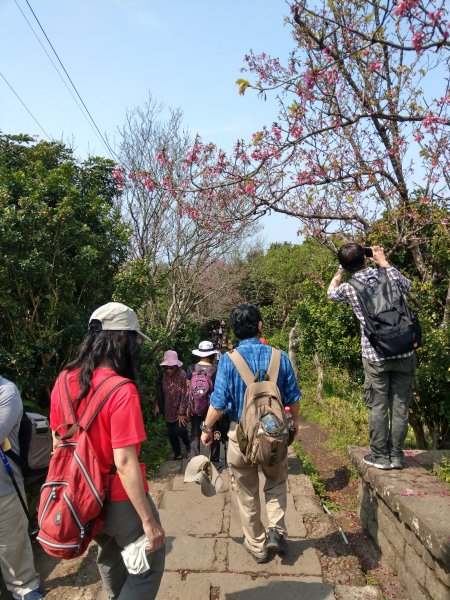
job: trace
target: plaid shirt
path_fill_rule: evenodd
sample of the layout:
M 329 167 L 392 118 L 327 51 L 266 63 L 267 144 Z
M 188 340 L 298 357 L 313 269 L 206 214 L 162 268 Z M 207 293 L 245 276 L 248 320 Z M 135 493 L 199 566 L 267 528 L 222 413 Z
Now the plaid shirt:
M 344 282 L 337 287 L 328 291 L 327 295 L 329 300 L 340 302 L 345 302 L 351 306 L 360 323 L 361 333 L 361 338 L 362 356 L 372 363 L 379 363 L 384 362 L 386 358 L 378 354 L 364 334 L 364 319 L 358 299 L 356 290 L 348 283 Z M 398 282 L 401 292 L 404 293 L 411 291 L 411 281 L 405 277 L 394 267 L 388 267 L 386 270 L 388 278 Z M 376 268 L 369 267 L 352 275 L 354 278 L 365 284 L 372 280 L 378 280 L 379 272 Z M 413 350 L 409 352 L 389 357 L 391 359 L 409 356 L 413 354 Z
M 212 393 L 210 402 L 213 407 L 219 410 L 224 410 L 231 404 L 230 417 L 232 421 L 240 421 L 243 406 L 243 402 L 246 386 L 230 358 L 228 354 L 224 354 L 219 361 L 214 390 Z M 268 368 L 272 351 L 272 347 L 262 344 L 258 338 L 250 338 L 240 342 L 237 349 L 253 373 L 260 371 L 260 380 L 263 380 Z M 282 351 L 280 366 L 277 382 L 284 405 L 294 404 L 301 396 L 290 361 L 286 353 Z

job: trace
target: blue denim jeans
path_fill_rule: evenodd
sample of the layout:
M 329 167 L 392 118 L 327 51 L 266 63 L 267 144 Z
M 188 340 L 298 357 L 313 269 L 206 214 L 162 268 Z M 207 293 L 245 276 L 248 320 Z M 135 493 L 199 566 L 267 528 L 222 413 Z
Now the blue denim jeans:
M 363 363 L 365 378 L 364 386 L 365 390 L 364 396 L 365 404 L 370 408 L 369 421 L 370 449 L 375 458 L 401 458 L 403 454 L 403 445 L 407 433 L 409 409 L 412 401 L 412 395 L 416 362 L 416 356 L 413 354 L 407 357 L 388 359 L 381 363 L 371 363 L 363 357 Z

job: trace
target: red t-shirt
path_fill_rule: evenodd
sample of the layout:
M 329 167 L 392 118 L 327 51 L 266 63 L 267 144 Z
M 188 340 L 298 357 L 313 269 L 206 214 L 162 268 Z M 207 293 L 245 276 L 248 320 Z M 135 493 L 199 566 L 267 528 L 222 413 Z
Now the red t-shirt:
M 114 391 L 93 422 L 89 429 L 90 436 L 94 443 L 98 443 L 97 452 L 101 467 L 106 476 L 110 471 L 113 460 L 113 449 L 136 445 L 136 451 L 139 456 L 141 442 L 146 438 L 139 397 L 136 387 L 133 383 L 126 383 Z M 59 398 L 58 384 L 55 384 L 51 394 L 50 427 L 54 432 L 63 422 Z M 119 474 L 115 473 L 110 480 L 110 501 L 117 501 L 127 500 L 128 496 L 120 480 Z M 70 396 L 73 400 L 78 397 L 80 390 L 78 380 L 78 369 L 69 373 L 68 382 Z M 116 373 L 110 368 L 99 368 L 93 371 L 92 390 L 105 378 Z M 146 479 L 145 465 L 140 463 L 144 487 L 147 493 L 148 485 Z M 90 395 L 81 401 L 75 414 L 80 415 Z M 64 429 L 58 431 L 64 434 Z

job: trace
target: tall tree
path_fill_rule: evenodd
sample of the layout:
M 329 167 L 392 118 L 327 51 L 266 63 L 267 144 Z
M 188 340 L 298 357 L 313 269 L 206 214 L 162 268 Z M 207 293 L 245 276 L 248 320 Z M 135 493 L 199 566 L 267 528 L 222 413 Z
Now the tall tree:
M 25 399 L 44 401 L 58 371 L 78 344 L 85 330 L 87 319 L 95 306 L 111 299 L 114 275 L 125 256 L 127 237 L 126 229 L 113 205 L 116 185 L 111 173 L 113 163 L 100 158 L 92 158 L 80 164 L 74 158 L 70 149 L 59 143 L 37 142 L 27 136 L 0 135 L 0 277 L 0 354 L 1 372 L 20 385 Z
M 449 194 L 448 165 L 449 156 L 450 99 L 448 73 L 450 47 L 448 13 L 443 0 L 403 0 L 399 2 L 355 0 L 347 2 L 301 0 L 289 3 L 291 13 L 288 19 L 295 45 L 286 65 L 264 53 L 256 55 L 251 51 L 245 58 L 245 70 L 255 77 L 254 81 L 238 79 L 240 93 L 253 89 L 264 97 L 275 93 L 279 108 L 276 121 L 254 134 L 251 142 L 238 141 L 233 153 L 227 156 L 213 145 L 195 140 L 187 179 L 197 199 L 200 186 L 204 204 L 217 201 L 211 189 L 211 181 L 205 180 L 205 164 L 215 164 L 214 190 L 226 200 L 230 222 L 238 217 L 247 218 L 273 210 L 298 218 L 307 233 L 329 239 L 337 229 L 347 236 L 367 235 L 373 223 L 385 212 L 397 229 L 396 245 L 409 244 L 415 249 L 415 263 L 424 278 L 434 276 L 421 259 L 420 232 L 414 225 L 414 212 L 410 202 L 411 194 L 420 186 L 425 201 L 432 203 Z
M 313 359 L 318 373 L 323 372 L 324 366 L 331 365 L 353 372 L 360 369 L 359 329 L 348 307 L 327 302 L 325 281 L 329 279 L 335 267 L 335 259 L 332 253 L 314 238 L 308 238 L 301 245 L 283 244 L 273 244 L 266 253 L 261 251 L 249 255 L 244 269 L 245 276 L 241 284 L 241 293 L 248 299 L 256 303 L 261 307 L 264 320 L 264 330 L 274 344 L 288 347 L 288 341 L 296 346 L 299 351 L 298 357 L 304 361 Z
M 433 255 L 437 239 L 442 238 L 447 248 L 449 240 L 450 91 L 449 87 L 450 29 L 448 3 L 444 0 L 350 0 L 346 2 L 331 0 L 296 0 L 288 3 L 290 11 L 286 24 L 291 28 L 294 44 L 286 65 L 277 58 L 251 52 L 245 57 L 245 70 L 249 76 L 238 80 L 240 94 L 253 90 L 263 97 L 275 96 L 279 111 L 273 123 L 254 133 L 251 141 L 238 140 L 232 152 L 228 154 L 199 138 L 194 141 L 184 175 L 177 188 L 183 192 L 176 200 L 183 210 L 197 220 L 220 204 L 223 218 L 215 223 L 232 230 L 271 211 L 277 211 L 298 219 L 303 232 L 316 238 L 333 250 L 346 240 L 384 242 L 389 254 L 405 266 L 407 275 L 414 277 L 419 288 L 434 293 L 419 297 L 419 313 L 434 315 L 427 323 L 439 336 L 441 354 L 449 342 L 450 284 L 447 259 Z M 433 412 L 431 404 L 437 402 L 439 414 L 426 422 L 435 439 L 448 439 L 449 407 L 440 376 L 439 383 L 435 382 L 433 400 L 427 401 L 425 384 L 420 400 L 428 416 Z M 423 353 L 430 374 L 437 371 L 428 360 Z M 440 359 L 442 369 L 449 369 L 445 359 Z
M 245 57 L 246 69 L 255 80 L 238 79 L 240 93 L 254 89 L 263 97 L 274 93 L 279 109 L 275 122 L 254 134 L 251 142 L 237 141 L 233 152 L 227 155 L 213 144 L 196 139 L 174 187 L 180 191 L 176 200 L 183 211 L 200 221 L 219 205 L 222 218 L 213 223 L 229 230 L 270 211 L 277 211 L 300 219 L 303 232 L 317 237 L 334 249 L 339 238 L 366 238 L 382 215 L 392 232 L 390 250 L 408 246 L 413 254 L 415 267 L 423 280 L 434 281 L 438 276 L 432 264 L 424 261 L 428 243 L 412 197 L 420 190 L 422 204 L 429 205 L 431 217 L 434 206 L 448 205 L 449 187 L 448 163 L 450 158 L 449 13 L 444 0 L 352 0 L 344 3 L 333 0 L 299 0 L 290 3 L 289 23 L 295 44 L 286 65 L 264 53 L 257 55 L 251 52 Z M 176 169 L 177 163 L 169 159 L 165 169 Z M 157 184 L 164 187 L 166 181 L 159 177 Z M 438 227 L 441 221 L 429 222 Z
M 253 88 L 262 96 L 275 95 L 279 109 L 275 122 L 255 133 L 250 143 L 237 142 L 234 153 L 224 159 L 214 147 L 197 140 L 195 158 L 190 173 L 192 186 L 203 186 L 205 203 L 211 190 L 203 182 L 203 163 L 217 157 L 217 191 L 229 186 L 227 198 L 230 221 L 238 214 L 251 219 L 272 209 L 300 220 L 304 232 L 317 238 L 334 250 L 344 240 L 384 242 L 390 255 L 403 264 L 421 292 L 415 302 L 425 321 L 425 341 L 419 378 L 422 382 L 416 408 L 422 425 L 426 424 L 436 444 L 449 444 L 450 411 L 443 373 L 449 368 L 444 354 L 449 341 L 450 284 L 447 259 L 433 252 L 440 237 L 449 246 L 449 213 L 450 103 L 449 72 L 450 28 L 448 2 L 441 0 L 350 0 L 344 3 L 333 0 L 298 0 L 289 3 L 290 13 L 288 19 L 295 45 L 286 65 L 265 54 L 249 53 L 245 58 L 249 79 L 237 80 L 241 94 Z M 440 360 L 430 351 L 438 342 Z
M 192 143 L 188 133 L 182 129 L 181 111 L 165 109 L 150 97 L 148 102 L 128 113 L 125 125 L 120 130 L 120 156 L 128 172 L 118 168 L 114 174 L 123 192 L 118 204 L 133 233 L 129 265 L 120 276 L 121 281 L 117 294 L 126 297 L 130 290 L 129 282 L 135 279 L 134 274 L 140 273 L 142 312 L 145 320 L 151 316 L 153 326 L 158 329 L 159 345 L 178 330 L 190 315 L 201 321 L 228 314 L 230 307 L 224 299 L 233 297 L 228 291 L 235 284 L 236 256 L 245 251 L 247 231 L 243 222 L 233 231 L 218 225 L 221 221 L 221 205 L 209 206 L 207 213 L 199 205 L 185 211 L 183 185 L 192 155 Z M 217 314 L 216 308 L 220 303 L 224 312 Z

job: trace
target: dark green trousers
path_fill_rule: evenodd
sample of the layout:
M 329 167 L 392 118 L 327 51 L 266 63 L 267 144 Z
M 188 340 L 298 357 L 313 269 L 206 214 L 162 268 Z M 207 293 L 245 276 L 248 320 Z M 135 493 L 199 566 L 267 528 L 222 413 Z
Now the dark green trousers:
M 97 562 L 105 591 L 109 600 L 154 600 L 157 595 L 164 570 L 165 560 L 165 546 L 148 555 L 150 569 L 143 574 L 135 575 L 128 573 L 122 558 L 121 551 L 126 545 L 135 541 L 143 535 L 142 523 L 131 502 L 129 500 L 109 503 L 105 525 L 102 531 L 95 539 L 99 547 L 98 552 Z M 147 495 L 148 500 L 156 519 L 160 523 L 158 512 L 151 498 Z
M 375 458 L 401 458 L 403 454 L 403 445 L 407 433 L 409 409 L 411 404 L 415 369 L 416 365 L 416 356 L 413 354 L 407 357 L 388 359 L 381 363 L 370 363 L 363 357 L 363 364 L 365 376 L 364 388 L 365 388 L 364 398 L 366 405 L 370 408 L 369 423 L 370 447 Z

